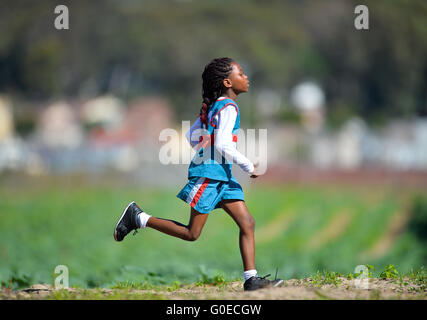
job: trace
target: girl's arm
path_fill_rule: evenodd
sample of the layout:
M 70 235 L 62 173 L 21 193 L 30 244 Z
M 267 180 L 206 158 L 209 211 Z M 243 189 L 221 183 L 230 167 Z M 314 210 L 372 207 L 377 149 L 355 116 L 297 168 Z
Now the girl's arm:
M 218 119 L 214 145 L 218 152 L 228 160 L 239 165 L 241 169 L 251 175 L 254 171 L 254 166 L 252 162 L 241 153 L 237 150 L 236 145 L 232 140 L 232 133 L 233 129 L 237 116 L 237 112 L 234 106 L 230 105 L 222 110 L 218 115 Z
M 193 132 L 196 131 L 194 130 L 201 129 L 201 121 L 199 117 L 197 119 L 191 127 L 189 131 L 186 133 L 186 137 L 192 148 L 194 148 L 199 142 L 200 132 L 202 131 L 197 132 Z

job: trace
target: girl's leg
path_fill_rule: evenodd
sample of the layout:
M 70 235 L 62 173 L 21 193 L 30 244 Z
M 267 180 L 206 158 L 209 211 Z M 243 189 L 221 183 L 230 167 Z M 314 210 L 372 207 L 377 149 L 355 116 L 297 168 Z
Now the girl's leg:
M 190 219 L 188 225 L 184 225 L 178 222 L 171 220 L 153 217 L 150 217 L 147 222 L 146 226 L 157 230 L 169 235 L 188 241 L 193 241 L 197 240 L 203 228 L 208 217 L 208 214 L 203 214 L 197 211 L 193 208 L 191 208 L 191 212 Z
M 251 270 L 255 270 L 255 242 L 254 238 L 255 222 L 246 205 L 244 201 L 240 200 L 223 200 L 221 203 L 222 208 L 230 215 L 240 228 L 239 239 L 239 245 L 242 258 L 243 262 L 244 271 Z

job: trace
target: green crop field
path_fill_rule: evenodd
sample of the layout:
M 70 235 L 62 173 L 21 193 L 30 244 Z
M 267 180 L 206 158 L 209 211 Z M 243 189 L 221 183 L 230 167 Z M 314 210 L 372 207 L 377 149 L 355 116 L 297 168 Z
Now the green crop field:
M 177 281 L 190 283 L 219 274 L 230 280 L 241 278 L 242 266 L 238 245 L 238 229 L 230 217 L 221 209 L 212 212 L 200 237 L 195 243 L 170 237 L 151 229 L 140 230 L 135 236 L 129 234 L 123 242 L 118 243 L 113 240 L 113 229 L 125 206 L 134 199 L 149 214 L 188 223 L 189 207 L 175 196 L 180 188 L 157 189 L 89 186 L 77 184 L 9 187 L 3 184 L 0 188 L 0 280 L 3 286 L 22 287 L 37 283 L 53 283 L 55 266 L 62 265 L 69 267 L 69 286 L 90 287 L 109 287 L 125 282 L 165 284 Z M 278 276 L 287 279 L 309 276 L 326 269 L 344 273 L 354 272 L 356 266 L 363 264 L 375 265 L 377 270 L 382 270 L 386 264 L 393 264 L 404 273 L 423 265 L 424 246 L 407 229 L 411 200 L 417 191 L 402 191 L 381 187 L 271 185 L 244 189 L 247 205 L 256 221 L 256 264 L 260 274 L 274 273 L 278 267 Z

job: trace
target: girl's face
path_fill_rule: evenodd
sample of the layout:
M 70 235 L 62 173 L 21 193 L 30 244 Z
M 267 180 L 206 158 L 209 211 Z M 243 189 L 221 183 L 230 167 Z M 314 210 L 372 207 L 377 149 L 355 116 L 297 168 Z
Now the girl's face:
M 244 92 L 247 92 L 249 87 L 249 82 L 247 77 L 243 72 L 241 67 L 237 62 L 233 62 L 232 65 L 232 69 L 228 78 L 224 79 L 224 83 L 223 81 L 225 87 L 230 88 L 237 94 Z

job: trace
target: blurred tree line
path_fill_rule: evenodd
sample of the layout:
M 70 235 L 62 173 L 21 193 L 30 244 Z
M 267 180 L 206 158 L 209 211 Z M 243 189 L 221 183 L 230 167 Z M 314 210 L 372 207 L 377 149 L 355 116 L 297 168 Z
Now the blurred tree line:
M 372 123 L 379 123 L 390 118 L 427 115 L 427 2 L 423 0 L 367 0 L 362 3 L 369 7 L 369 30 L 356 30 L 354 25 L 356 1 L 346 0 L 319 1 L 313 0 L 233 0 L 197 1 L 102 0 L 72 0 L 56 1 L 5 0 L 0 3 L 0 92 L 32 101 L 42 101 L 47 99 L 88 97 L 110 92 L 128 100 L 140 95 L 159 94 L 167 97 L 184 117 L 198 112 L 201 92 L 201 74 L 206 63 L 214 57 L 229 56 L 240 62 L 250 77 L 253 90 L 268 88 L 285 95 L 295 84 L 308 79 L 317 81 L 325 91 L 327 100 L 327 115 L 331 124 L 338 123 L 353 115 L 358 115 Z M 54 9 L 59 3 L 69 7 L 70 30 L 55 30 L 54 25 Z

